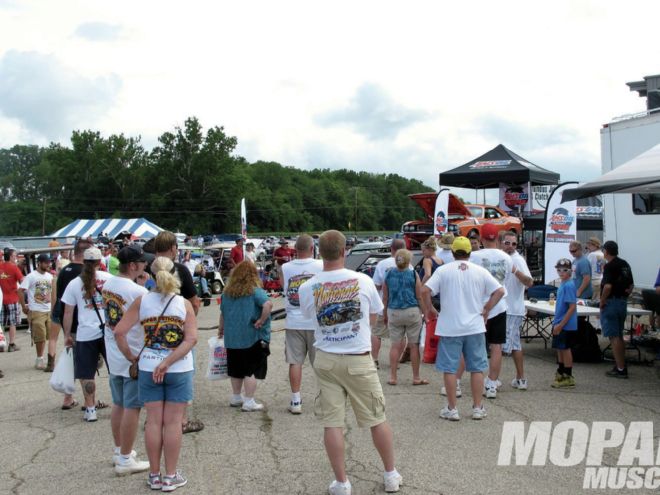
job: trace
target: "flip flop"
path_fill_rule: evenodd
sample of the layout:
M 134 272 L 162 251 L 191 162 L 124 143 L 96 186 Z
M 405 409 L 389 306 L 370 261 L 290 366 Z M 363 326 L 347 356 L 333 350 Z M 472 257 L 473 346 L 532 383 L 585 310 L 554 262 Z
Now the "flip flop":
M 397 385 L 397 381 L 389 380 L 387 382 L 388 385 L 395 386 Z
M 182 433 L 185 434 L 200 431 L 204 429 L 204 423 L 198 420 L 188 420 L 187 422 L 182 424 Z
M 103 409 L 109 407 L 108 404 L 98 399 L 95 407 L 97 408 L 95 409 Z M 82 411 L 85 411 L 86 407 L 84 405 L 80 407 Z
M 61 407 L 62 410 L 69 410 L 74 408 L 78 406 L 79 405 L 78 401 L 74 399 L 70 404 L 63 404 Z
M 412 385 L 415 386 L 424 385 L 428 385 L 430 382 L 428 380 L 424 379 L 420 379 L 419 381 L 413 381 Z

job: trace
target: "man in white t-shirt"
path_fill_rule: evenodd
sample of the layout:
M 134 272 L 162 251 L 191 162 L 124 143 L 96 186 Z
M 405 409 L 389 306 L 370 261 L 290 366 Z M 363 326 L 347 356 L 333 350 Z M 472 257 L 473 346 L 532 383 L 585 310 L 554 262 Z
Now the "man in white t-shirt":
M 506 321 L 506 342 L 502 349 L 503 353 L 512 355 L 516 370 L 516 375 L 511 384 L 515 388 L 521 390 L 527 390 L 528 384 L 524 374 L 523 354 L 520 336 L 520 332 L 526 311 L 524 302 L 525 290 L 533 285 L 533 279 L 524 258 L 517 252 L 517 235 L 512 232 L 504 232 L 501 236 L 501 245 L 504 252 L 512 258 L 513 270 L 505 274 L 504 286 L 507 292 L 506 297 L 507 312 Z
M 469 261 L 471 246 L 470 241 L 464 237 L 457 237 L 452 245 L 453 255 L 456 261 L 440 266 L 426 283 L 422 293 L 425 300 L 427 311 L 426 317 L 428 321 L 437 318 L 436 333 L 440 338 L 436 362 L 436 368 L 444 373 L 444 380 L 448 403 L 441 411 L 440 418 L 456 421 L 460 419 L 456 404 L 457 372 L 462 354 L 464 356 L 466 369 L 471 373 L 471 386 L 473 399 L 472 418 L 478 420 L 486 418 L 486 411 L 482 404 L 483 371 L 488 365 L 484 334 L 487 330 L 485 325 L 490 313 L 505 293 L 504 289 L 490 273 L 482 267 Z M 431 297 L 439 293 L 441 310 L 439 315 L 431 303 Z
M 341 232 L 331 230 L 323 233 L 319 239 L 319 252 L 323 262 L 323 271 L 304 283 L 299 290 L 300 307 L 305 317 L 315 322 L 315 341 L 316 353 L 314 367 L 320 390 L 314 409 L 324 426 L 324 445 L 336 478 L 329 488 L 330 495 L 351 495 L 351 485 L 347 478 L 344 454 L 344 430 L 347 397 L 349 399 L 357 420 L 358 426 L 371 428 L 372 438 L 385 467 L 384 480 L 386 492 L 398 492 L 402 479 L 394 465 L 393 434 L 384 414 L 385 400 L 375 365 L 370 355 L 371 347 L 371 325 L 375 322 L 377 313 L 383 310 L 383 304 L 372 280 L 366 275 L 349 270 L 344 267 L 346 240 Z
M 394 255 L 400 249 L 406 248 L 404 239 L 393 239 L 390 249 L 391 256 L 378 262 L 373 276 L 373 280 L 382 300 L 382 287 L 384 283 L 387 272 L 396 267 Z M 378 314 L 376 322 L 372 329 L 371 343 L 372 349 L 372 357 L 376 363 L 376 366 L 379 367 L 379 355 L 382 339 L 389 337 L 389 332 L 383 318 L 382 309 Z M 390 363 L 390 366 L 397 366 L 397 363 Z
M 50 272 L 51 260 L 48 254 L 43 253 L 38 255 L 36 262 L 36 270 L 31 272 L 22 280 L 18 290 L 19 299 L 23 312 L 27 315 L 31 333 L 31 338 L 36 350 L 36 356 L 35 369 L 44 370 L 46 366 L 44 356 L 45 345 L 48 337 L 48 330 L 50 323 L 51 297 L 53 277 Z
M 496 399 L 497 389 L 502 384 L 499 380 L 502 360 L 502 347 L 506 342 L 506 301 L 503 297 L 490 312 L 488 321 L 486 323 L 486 342 L 490 349 L 490 362 L 488 375 L 485 381 L 485 388 L 484 395 L 490 399 Z M 497 247 L 498 228 L 493 224 L 485 224 L 481 230 L 481 237 L 483 249 L 471 254 L 470 261 L 480 265 L 487 270 L 502 286 L 507 273 L 513 272 L 513 264 L 510 256 Z
M 314 333 L 315 323 L 313 319 L 309 319 L 304 316 L 300 308 L 299 289 L 302 284 L 324 269 L 322 262 L 313 258 L 314 246 L 313 238 L 307 234 L 303 234 L 296 239 L 295 247 L 297 254 L 296 259 L 283 264 L 281 268 L 283 275 L 283 293 L 285 297 L 286 320 L 285 341 L 285 358 L 289 366 L 289 378 L 292 394 L 288 410 L 293 414 L 302 414 L 302 400 L 300 395 L 302 375 L 302 369 L 306 356 L 309 355 L 310 362 L 313 367 L 315 354 L 314 341 Z
M 109 380 L 113 403 L 111 417 L 111 425 L 115 448 L 113 458 L 116 473 L 120 475 L 142 472 L 149 470 L 149 462 L 137 460 L 133 448 L 138 426 L 139 416 L 143 403 L 138 396 L 138 382 L 130 377 L 129 370 L 131 364 L 118 348 L 114 335 L 114 328 L 134 301 L 138 298 L 148 293 L 147 289 L 139 285 L 134 280 L 144 281 L 147 256 L 139 245 L 130 245 L 121 249 L 117 255 L 119 262 L 118 275 L 105 282 L 102 292 L 105 314 L 106 328 L 104 334 L 109 374 Z M 144 330 L 139 322 L 131 328 L 125 337 L 134 356 L 139 355 L 144 344 Z

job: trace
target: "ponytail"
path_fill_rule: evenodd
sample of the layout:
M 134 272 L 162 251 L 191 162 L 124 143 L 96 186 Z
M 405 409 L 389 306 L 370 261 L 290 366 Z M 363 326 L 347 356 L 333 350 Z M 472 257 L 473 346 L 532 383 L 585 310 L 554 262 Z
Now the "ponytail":
M 180 289 L 181 283 L 175 269 L 174 264 L 169 258 L 163 257 L 157 257 L 153 262 L 151 266 L 151 271 L 155 278 L 156 282 L 156 291 L 162 295 L 171 294 L 178 294 Z
M 82 280 L 84 296 L 88 299 L 93 299 L 96 288 L 96 270 L 100 263 L 99 261 L 84 261 L 83 266 L 82 272 L 80 276 Z

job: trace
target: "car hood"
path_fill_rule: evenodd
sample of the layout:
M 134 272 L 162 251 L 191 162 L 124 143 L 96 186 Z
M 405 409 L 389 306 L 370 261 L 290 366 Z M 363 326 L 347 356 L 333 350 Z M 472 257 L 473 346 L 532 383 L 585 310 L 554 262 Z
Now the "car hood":
M 435 213 L 435 204 L 438 193 L 432 192 L 426 193 L 418 193 L 409 195 L 409 197 L 417 203 L 424 211 L 431 220 Z M 467 218 L 472 216 L 471 212 L 465 207 L 458 197 L 450 193 L 449 196 L 448 215 L 453 216 L 463 216 Z

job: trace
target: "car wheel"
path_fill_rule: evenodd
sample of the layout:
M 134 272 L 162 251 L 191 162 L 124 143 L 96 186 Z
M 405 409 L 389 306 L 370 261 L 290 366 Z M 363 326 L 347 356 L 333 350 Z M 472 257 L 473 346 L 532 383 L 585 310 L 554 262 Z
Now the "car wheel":
M 218 280 L 214 280 L 211 286 L 211 287 L 214 294 L 218 294 L 222 292 L 223 287 L 222 283 Z

